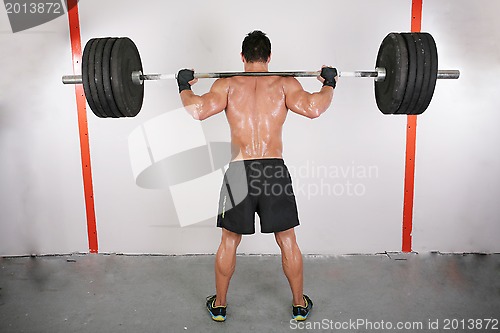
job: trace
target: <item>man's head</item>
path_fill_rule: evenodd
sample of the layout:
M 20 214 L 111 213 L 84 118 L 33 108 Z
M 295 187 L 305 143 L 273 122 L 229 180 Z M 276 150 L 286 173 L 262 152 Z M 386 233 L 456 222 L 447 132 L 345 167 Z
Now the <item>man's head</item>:
M 247 35 L 244 40 L 242 44 L 242 50 L 241 54 L 245 61 L 249 63 L 256 62 L 262 62 L 266 63 L 270 60 L 271 52 L 271 43 L 269 39 L 266 34 L 261 31 L 255 30 Z

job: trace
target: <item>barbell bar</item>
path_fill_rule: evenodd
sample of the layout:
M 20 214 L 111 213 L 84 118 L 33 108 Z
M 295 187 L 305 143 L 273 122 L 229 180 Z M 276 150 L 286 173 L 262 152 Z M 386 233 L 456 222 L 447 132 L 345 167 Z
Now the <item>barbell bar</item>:
M 297 77 L 316 77 L 320 75 L 320 71 L 282 71 L 278 72 L 221 72 L 199 73 L 194 73 L 194 77 L 200 79 L 217 78 L 227 78 L 237 76 L 251 76 L 255 77 L 270 76 Z M 140 71 L 136 71 L 131 74 L 132 81 L 136 84 L 143 84 L 143 81 L 169 80 L 178 78 L 176 74 L 144 74 Z M 371 77 L 381 81 L 385 78 L 385 69 L 380 68 L 372 71 L 339 72 L 339 77 Z M 62 77 L 62 82 L 65 84 L 83 84 L 82 75 L 66 75 Z
M 268 76 L 299 77 L 317 77 L 322 73 L 319 71 L 281 71 L 277 72 L 221 72 L 199 73 L 194 73 L 194 77 L 199 79 L 216 78 L 225 78 L 237 76 L 253 76 L 257 77 Z M 350 77 L 373 78 L 377 81 L 384 81 L 386 73 L 384 68 L 376 68 L 375 71 L 362 71 L 338 72 L 338 77 Z M 132 81 L 136 84 L 143 84 L 143 81 L 169 80 L 177 78 L 177 74 L 144 74 L 140 71 L 136 71 L 131 74 Z M 458 79 L 460 76 L 460 70 L 438 70 L 437 79 Z M 83 84 L 82 75 L 64 75 L 61 81 L 65 84 Z
M 358 77 L 373 78 L 375 82 L 375 95 L 378 107 L 383 114 L 421 114 L 427 109 L 434 92 L 436 79 L 459 79 L 460 70 L 437 70 L 438 60 L 436 44 L 432 36 L 427 33 L 390 33 L 384 39 L 379 49 L 375 70 L 365 71 L 339 72 L 339 77 Z M 61 80 L 65 84 L 83 84 L 87 101 L 94 114 L 100 117 L 134 117 L 141 110 L 144 94 L 144 81 L 176 79 L 176 74 L 143 74 L 142 64 L 138 50 L 134 42 L 128 38 L 98 38 L 89 40 L 85 47 L 82 58 L 82 75 L 64 75 Z M 320 75 L 320 71 L 284 71 L 280 72 L 230 72 L 194 73 L 194 78 L 225 78 L 237 76 L 269 76 L 316 77 Z

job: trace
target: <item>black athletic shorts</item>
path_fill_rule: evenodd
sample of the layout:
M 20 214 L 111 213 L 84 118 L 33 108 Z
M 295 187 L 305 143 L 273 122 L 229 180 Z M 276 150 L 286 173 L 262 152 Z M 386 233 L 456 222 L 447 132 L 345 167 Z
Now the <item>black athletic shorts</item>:
M 217 226 L 239 234 L 255 234 L 255 213 L 259 214 L 262 233 L 271 233 L 284 231 L 299 225 L 298 213 L 290 175 L 282 159 L 272 158 L 263 159 L 236 161 L 231 162 L 225 174 L 220 196 Z

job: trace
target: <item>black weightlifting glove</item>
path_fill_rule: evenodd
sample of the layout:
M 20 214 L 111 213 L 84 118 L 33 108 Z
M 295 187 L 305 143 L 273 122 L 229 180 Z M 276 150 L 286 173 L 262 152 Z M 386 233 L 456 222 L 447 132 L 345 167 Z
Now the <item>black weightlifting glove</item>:
M 336 85 L 336 81 L 335 78 L 338 74 L 336 68 L 328 67 L 323 67 L 320 75 L 325 81 L 324 80 L 323 86 L 330 86 L 335 89 Z
M 187 69 L 183 69 L 178 72 L 177 77 L 177 81 L 179 89 L 179 93 L 180 93 L 184 90 L 191 90 L 191 85 L 188 83 L 193 80 L 194 80 L 194 71 L 192 70 Z

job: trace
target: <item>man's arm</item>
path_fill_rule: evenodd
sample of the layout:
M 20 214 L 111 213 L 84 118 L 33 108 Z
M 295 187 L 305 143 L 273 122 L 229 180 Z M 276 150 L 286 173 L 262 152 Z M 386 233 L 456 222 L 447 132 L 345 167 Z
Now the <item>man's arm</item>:
M 227 80 L 221 79 L 216 80 L 208 93 L 200 96 L 195 94 L 191 91 L 191 85 L 195 84 L 198 80 L 193 77 L 194 71 L 182 70 L 178 75 L 178 81 L 181 99 L 185 108 L 194 119 L 203 120 L 222 111 L 226 108 L 227 104 L 228 87 Z
M 324 84 L 320 91 L 315 93 L 310 93 L 305 91 L 297 79 L 293 78 L 288 79 L 285 88 L 286 107 L 294 112 L 312 119 L 318 117 L 328 109 L 332 101 L 337 79 L 337 73 L 335 69 L 328 67 L 324 67 L 321 75 L 317 79 Z

